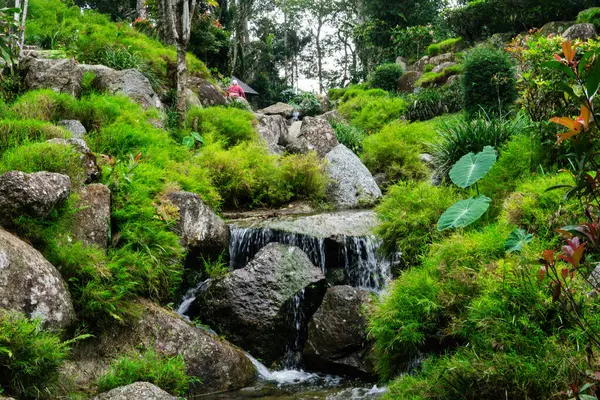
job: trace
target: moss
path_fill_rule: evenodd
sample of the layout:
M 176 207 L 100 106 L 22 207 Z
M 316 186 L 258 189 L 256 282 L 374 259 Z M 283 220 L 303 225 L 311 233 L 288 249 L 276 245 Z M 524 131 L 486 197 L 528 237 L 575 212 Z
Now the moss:
M 454 52 L 460 48 L 464 45 L 463 39 L 459 37 L 460 38 L 450 38 L 435 44 L 430 45 L 427 50 L 429 56 L 431 57 L 450 52 Z
M 424 73 L 415 84 L 416 87 L 423 87 L 425 88 L 434 86 L 438 86 L 446 82 L 450 76 L 454 75 L 458 75 L 462 73 L 464 68 L 462 64 L 456 64 L 445 68 L 439 72 L 433 72 L 433 71 Z

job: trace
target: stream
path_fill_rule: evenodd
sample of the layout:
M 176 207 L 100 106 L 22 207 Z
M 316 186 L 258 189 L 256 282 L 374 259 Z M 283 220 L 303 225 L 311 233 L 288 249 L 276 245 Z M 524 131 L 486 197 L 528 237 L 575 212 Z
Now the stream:
M 390 262 L 380 257 L 377 252 L 379 244 L 370 232 L 376 222 L 371 211 L 355 211 L 278 218 L 270 220 L 254 220 L 234 221 L 230 226 L 231 236 L 229 250 L 231 271 L 243 268 L 264 246 L 274 242 L 295 246 L 303 250 L 315 266 L 319 267 L 332 285 L 344 284 L 377 293 L 383 291 L 390 278 Z M 192 398 L 214 400 L 268 399 L 273 400 L 287 399 L 302 400 L 379 399 L 386 389 L 359 379 L 304 370 L 302 356 L 303 343 L 302 330 L 308 319 L 303 314 L 304 290 L 300 290 L 291 300 L 288 312 L 291 336 L 288 340 L 287 351 L 280 370 L 272 370 L 250 355 L 245 353 L 257 370 L 257 380 L 253 386 L 234 392 L 197 396 Z M 176 312 L 185 317 L 191 305 L 200 294 L 210 288 L 213 282 L 209 278 L 187 291 Z

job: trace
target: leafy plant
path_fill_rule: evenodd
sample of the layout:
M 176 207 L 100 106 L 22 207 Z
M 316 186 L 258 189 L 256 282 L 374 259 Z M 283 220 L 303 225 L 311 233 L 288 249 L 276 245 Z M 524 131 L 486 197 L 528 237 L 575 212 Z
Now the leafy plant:
M 356 154 L 359 155 L 361 154 L 363 146 L 363 142 L 367 135 L 359 128 L 345 122 L 333 121 L 331 124 L 333 128 L 336 133 L 336 136 L 339 142 L 344 145 Z
M 321 108 L 321 102 L 314 93 L 306 92 L 301 92 L 295 95 L 289 102 L 289 104 L 299 111 L 302 115 L 307 116 L 314 116 L 320 114 Z
M 196 148 L 204 144 L 204 138 L 197 132 L 192 131 L 188 136 L 184 137 L 182 144 L 187 148 L 191 150 Z
M 450 172 L 450 178 L 456 185 L 462 188 L 467 188 L 477 184 L 491 169 L 495 163 L 497 158 L 497 152 L 492 146 L 486 146 L 483 151 L 477 154 L 470 153 L 462 157 L 453 167 Z M 465 227 L 475 222 L 483 216 L 490 206 L 492 200 L 485 196 L 479 195 L 479 189 L 477 188 L 478 196 L 460 201 L 444 212 L 438 221 L 437 227 L 439 231 L 454 228 L 460 228 Z
M 529 243 L 533 240 L 533 234 L 528 234 L 526 230 L 521 229 L 517 229 L 511 232 L 506 242 L 505 248 L 508 253 L 511 253 L 520 251 Z
M 18 33 L 19 27 L 15 19 L 15 14 L 20 14 L 21 10 L 18 8 L 0 8 L 0 59 L 12 70 L 14 66 L 18 61 L 18 53 L 17 55 L 19 37 Z
M 394 63 L 389 63 L 378 66 L 372 73 L 369 78 L 369 84 L 371 88 L 382 89 L 391 92 L 396 92 L 398 87 L 398 82 L 404 71 L 401 65 Z

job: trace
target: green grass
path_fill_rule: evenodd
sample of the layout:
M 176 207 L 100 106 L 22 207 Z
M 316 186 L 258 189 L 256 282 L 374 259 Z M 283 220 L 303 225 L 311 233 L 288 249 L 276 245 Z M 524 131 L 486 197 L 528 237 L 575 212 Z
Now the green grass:
M 455 52 L 459 48 L 464 45 L 463 39 L 459 37 L 460 38 L 450 38 L 445 40 L 438 43 L 435 43 L 429 46 L 427 50 L 429 56 L 431 57 L 450 52 Z
M 352 124 L 367 132 L 373 133 L 378 131 L 389 122 L 400 119 L 403 116 L 406 109 L 406 101 L 398 97 L 392 97 L 378 94 L 374 96 L 366 92 L 364 92 L 339 105 L 339 113 Z

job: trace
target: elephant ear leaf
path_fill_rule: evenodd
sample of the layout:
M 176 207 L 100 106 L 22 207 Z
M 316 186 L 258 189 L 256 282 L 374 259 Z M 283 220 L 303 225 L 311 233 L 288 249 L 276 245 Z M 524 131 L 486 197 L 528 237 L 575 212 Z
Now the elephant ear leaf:
M 468 226 L 478 220 L 489 208 L 491 203 L 491 199 L 485 196 L 480 196 L 457 202 L 457 203 L 445 211 L 438 221 L 437 229 L 440 231 L 453 228 L 460 228 Z
M 449 175 L 451 180 L 458 186 L 462 188 L 466 188 L 469 187 L 484 177 L 489 172 L 496 162 L 497 156 L 496 150 L 490 146 L 486 146 L 483 151 L 478 154 L 470 153 L 462 157 L 452 168 Z
M 520 251 L 529 243 L 533 240 L 533 234 L 528 234 L 525 230 L 521 229 L 517 229 L 511 232 L 505 244 L 505 248 L 508 253 L 516 252 Z

